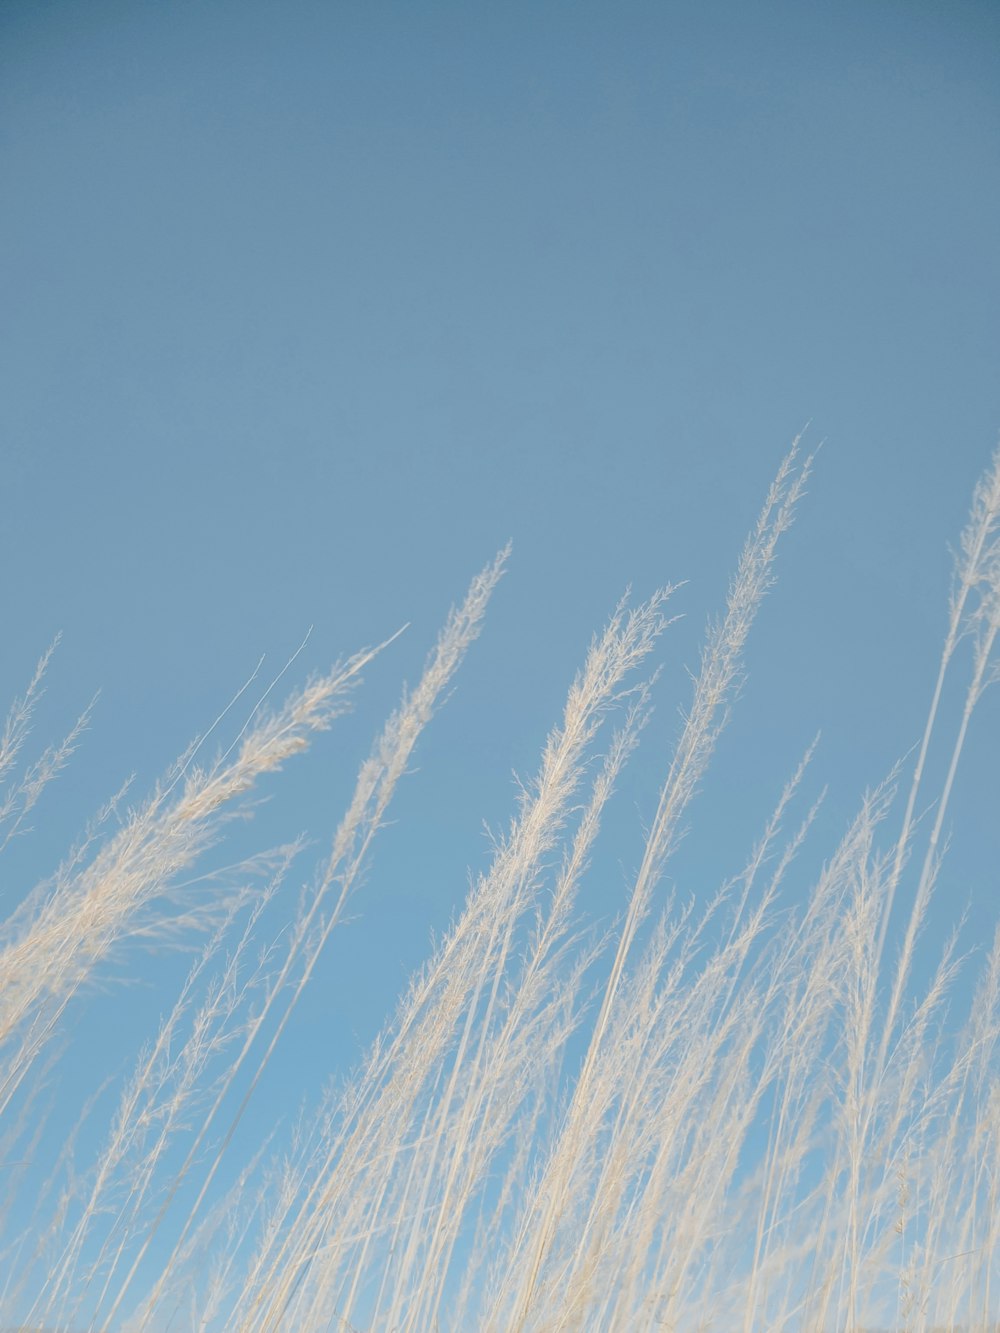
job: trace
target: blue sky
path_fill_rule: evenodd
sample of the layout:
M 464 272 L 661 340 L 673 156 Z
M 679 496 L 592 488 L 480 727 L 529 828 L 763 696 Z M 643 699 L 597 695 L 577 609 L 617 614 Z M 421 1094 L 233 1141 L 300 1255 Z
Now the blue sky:
M 529 775 L 590 637 L 629 583 L 643 596 L 665 581 L 687 579 L 665 647 L 657 716 L 623 794 L 623 834 L 587 907 L 610 916 L 637 847 L 626 835 L 649 816 L 706 614 L 718 607 L 741 543 L 787 444 L 802 427 L 825 448 L 750 649 L 748 683 L 675 874 L 698 892 L 736 867 L 804 747 L 822 729 L 816 780 L 830 783 L 828 837 L 920 733 L 944 625 L 948 552 L 1000 427 L 998 308 L 1000 256 L 1000 10 L 988 3 L 419 3 L 8 3 L 0 11 L 0 247 L 5 337 L 2 375 L 4 698 L 11 698 L 56 630 L 64 632 L 40 726 L 52 736 L 101 688 L 91 736 L 8 870 L 17 891 L 50 869 L 86 816 L 133 770 L 143 790 L 230 699 L 263 653 L 275 672 L 314 627 L 291 677 L 411 624 L 371 672 L 356 713 L 276 784 L 259 838 L 332 832 L 357 762 L 404 679 L 413 680 L 450 603 L 508 538 L 514 555 L 483 635 L 428 736 L 356 905 L 359 919 L 333 947 L 290 1049 L 322 1032 L 332 1068 L 370 1034 L 486 854 L 481 821 L 500 826 L 512 810 L 511 770 Z M 955 852 L 942 922 L 971 896 L 974 930 L 985 934 L 996 907 L 996 699 L 988 696 L 956 797 Z

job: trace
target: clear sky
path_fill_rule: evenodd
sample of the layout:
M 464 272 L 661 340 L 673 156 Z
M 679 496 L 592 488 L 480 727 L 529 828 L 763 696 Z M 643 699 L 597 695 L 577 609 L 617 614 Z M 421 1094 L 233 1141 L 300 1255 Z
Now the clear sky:
M 270 788 L 260 839 L 332 832 L 355 766 L 404 679 L 412 681 L 449 605 L 500 546 L 513 540 L 511 567 L 447 708 L 428 733 L 355 907 L 359 919 L 334 944 L 289 1049 L 315 1053 L 322 1032 L 333 1068 L 365 1040 L 486 857 L 481 821 L 500 826 L 512 811 L 511 770 L 529 775 L 590 637 L 630 582 L 642 596 L 667 580 L 689 579 L 675 606 L 687 616 L 664 640 L 658 713 L 624 794 L 624 828 L 649 816 L 706 615 L 720 605 L 738 550 L 785 448 L 802 427 L 824 449 L 749 653 L 750 679 L 675 874 L 698 892 L 735 868 L 804 747 L 821 730 L 816 785 L 830 783 L 828 839 L 920 733 L 944 626 L 948 552 L 1000 429 L 1000 7 L 990 2 L 534 3 L 4 2 L 0 7 L 0 262 L 2 273 L 2 698 L 11 699 L 56 631 L 64 632 L 39 730 L 52 737 L 101 688 L 91 735 L 6 872 L 12 897 L 54 864 L 85 817 L 133 771 L 144 791 L 267 655 L 264 672 L 276 672 L 314 626 L 289 680 L 411 623 L 370 674 L 356 713 Z M 985 934 L 997 904 L 996 698 L 987 698 L 956 797 L 955 856 L 943 921 L 971 897 L 973 929 Z M 638 844 L 622 836 L 587 907 L 611 915 Z

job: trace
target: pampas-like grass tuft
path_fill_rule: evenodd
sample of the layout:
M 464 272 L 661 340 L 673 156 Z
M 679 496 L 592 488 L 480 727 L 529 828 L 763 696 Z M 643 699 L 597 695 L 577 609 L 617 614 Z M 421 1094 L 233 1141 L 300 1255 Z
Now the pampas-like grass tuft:
M 1000 602 L 1000 450 L 976 490 L 958 549 L 937 677 L 917 754 L 868 794 L 806 893 L 787 894 L 785 880 L 818 808 L 802 800 L 813 749 L 792 774 L 744 868 L 706 901 L 676 903 L 664 880 L 742 679 L 744 649 L 811 468 L 795 444 L 780 469 L 742 553 L 721 618 L 713 622 L 618 922 L 603 940 L 587 932 L 577 901 L 609 804 L 650 713 L 673 588 L 619 607 L 593 641 L 493 858 L 353 1073 L 258 1143 L 238 1132 L 331 937 L 343 923 L 423 730 L 433 719 L 482 623 L 508 553 L 491 562 L 448 618 L 421 678 L 378 733 L 326 855 L 312 876 L 301 876 L 299 843 L 243 863 L 245 882 L 194 901 L 182 885 L 265 774 L 286 766 L 346 709 L 375 650 L 360 652 L 297 691 L 272 715 L 256 709 L 227 751 L 205 768 L 193 746 L 147 800 L 125 813 L 115 797 L 61 867 L 12 911 L 0 937 L 0 1161 L 5 1187 L 0 1314 L 10 1328 L 49 1330 L 529 1331 L 995 1329 L 1000 1305 L 1000 928 L 978 964 L 960 959 L 954 936 L 919 989 L 914 950 L 938 879 L 955 777 L 982 692 L 996 676 Z M 69 1136 L 47 1181 L 31 1166 L 47 1131 L 39 1108 L 60 1077 L 59 1041 L 74 1024 L 74 997 L 107 975 L 107 960 L 166 936 L 199 941 L 190 971 L 128 1076 L 82 1112 L 80 1126 L 106 1117 L 94 1151 Z M 0 735 L 0 844 L 6 846 L 71 757 L 88 716 L 31 764 L 24 757 L 50 653 L 46 653 Z M 974 998 L 963 1021 L 944 1020 L 956 975 L 978 965 Z M 958 674 L 963 697 L 954 736 L 942 735 L 942 694 Z M 939 789 L 927 790 L 931 739 L 950 753 Z M 972 644 L 969 678 L 961 682 L 963 639 Z

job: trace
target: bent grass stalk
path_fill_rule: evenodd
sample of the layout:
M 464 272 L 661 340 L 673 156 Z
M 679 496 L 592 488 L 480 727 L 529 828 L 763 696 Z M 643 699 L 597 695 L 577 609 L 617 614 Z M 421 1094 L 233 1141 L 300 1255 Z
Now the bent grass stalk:
M 273 1002 L 286 983 L 301 946 L 306 956 L 301 976 L 222 1141 L 172 1253 L 154 1287 L 149 1304 L 153 1308 L 171 1272 L 172 1265 L 250 1099 L 326 943 L 341 914 L 417 740 L 472 641 L 477 638 L 488 601 L 501 576 L 507 556 L 505 549 L 473 582 L 461 607 L 452 611 L 416 690 L 405 699 L 386 725 L 368 762 L 363 766 L 350 807 L 335 837 L 333 848 L 280 973 L 192 1147 L 109 1312 L 104 1326 L 108 1328 L 181 1182 L 190 1167 L 206 1133 L 264 1023 Z M 309 933 L 331 888 L 339 879 L 340 891 L 331 914 L 310 940 Z
M 742 649 L 759 604 L 769 585 L 771 567 L 778 539 L 789 524 L 809 472 L 809 459 L 796 477 L 793 472 L 798 449 L 798 440 L 783 462 L 769 493 L 756 527 L 744 550 L 730 594 L 725 620 L 712 632 L 695 689 L 694 700 L 668 774 L 637 878 L 583 1068 L 575 1085 L 565 1128 L 538 1195 L 545 1199 L 533 1237 L 524 1239 L 528 1258 L 512 1314 L 511 1333 L 523 1329 L 559 1215 L 563 1208 L 570 1167 L 597 1128 L 591 1099 L 599 1055 L 632 943 L 664 864 L 679 833 L 679 821 L 705 771 L 717 735 L 716 720 L 737 680 Z

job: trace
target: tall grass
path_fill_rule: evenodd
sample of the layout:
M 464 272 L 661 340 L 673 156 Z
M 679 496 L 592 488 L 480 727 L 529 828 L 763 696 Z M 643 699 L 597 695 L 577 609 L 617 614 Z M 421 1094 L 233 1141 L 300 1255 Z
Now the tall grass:
M 786 877 L 816 823 L 809 747 L 740 871 L 703 900 L 676 901 L 664 880 L 742 680 L 744 648 L 811 470 L 796 442 L 778 472 L 738 563 L 721 618 L 712 621 L 648 831 L 637 830 L 637 867 L 616 924 L 602 939 L 587 930 L 577 899 L 609 804 L 649 716 L 674 588 L 617 608 L 593 642 L 489 864 L 357 1067 L 258 1142 L 244 1119 L 332 934 L 343 922 L 417 744 L 478 632 L 508 552 L 489 564 L 447 620 L 420 680 L 377 734 L 326 856 L 310 877 L 299 843 L 260 854 L 195 899 L 183 885 L 264 775 L 290 762 L 347 707 L 375 650 L 363 650 L 298 690 L 274 713 L 259 702 L 223 753 L 206 765 L 202 738 L 138 806 L 113 797 L 64 863 L 11 913 L 0 938 L 0 1166 L 5 1184 L 0 1310 L 9 1327 L 57 1329 L 521 1330 L 992 1328 L 998 1316 L 1000 928 L 977 963 L 960 957 L 956 932 L 922 981 L 915 950 L 938 877 L 956 773 L 977 704 L 995 675 L 1000 609 L 1000 450 L 977 488 L 959 545 L 938 673 L 917 754 L 868 792 L 806 891 L 787 892 Z M 78 1124 L 44 1180 L 45 1090 L 60 1083 L 59 1041 L 77 1020 L 81 991 L 108 979 L 107 960 L 168 935 L 195 948 L 192 966 L 130 1074 L 82 1108 Z M 0 735 L 0 836 L 10 840 L 70 758 L 88 717 L 31 763 L 24 757 L 50 653 L 46 653 Z M 967 670 L 955 735 L 941 737 L 943 692 Z M 951 749 L 939 790 L 927 791 L 931 741 Z M 978 969 L 971 1005 L 948 1007 L 960 969 Z

